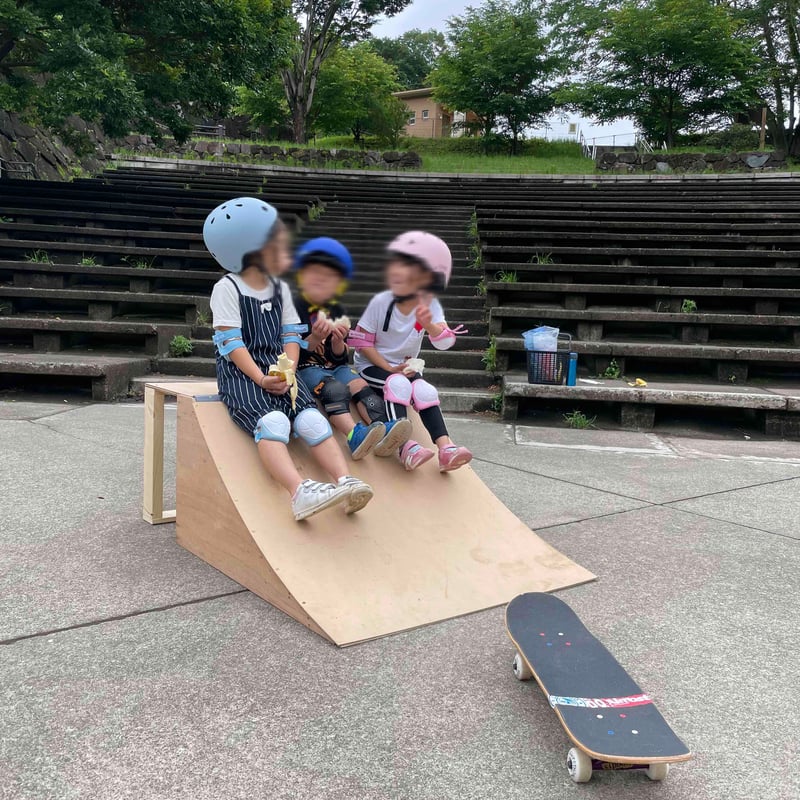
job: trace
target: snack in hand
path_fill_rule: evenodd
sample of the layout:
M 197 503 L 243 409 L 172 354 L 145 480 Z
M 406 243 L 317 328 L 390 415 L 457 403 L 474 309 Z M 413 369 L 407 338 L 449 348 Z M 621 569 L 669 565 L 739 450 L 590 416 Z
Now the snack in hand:
M 421 375 L 423 374 L 425 366 L 425 360 L 420 358 L 411 358 L 406 361 L 403 371 L 406 374 L 413 374 L 417 373 Z
M 270 366 L 268 375 L 274 377 L 282 377 L 284 381 L 291 387 L 289 392 L 293 410 L 296 410 L 296 401 L 298 394 L 298 388 L 295 373 L 295 363 L 286 353 L 282 353 L 278 359 L 278 363 Z

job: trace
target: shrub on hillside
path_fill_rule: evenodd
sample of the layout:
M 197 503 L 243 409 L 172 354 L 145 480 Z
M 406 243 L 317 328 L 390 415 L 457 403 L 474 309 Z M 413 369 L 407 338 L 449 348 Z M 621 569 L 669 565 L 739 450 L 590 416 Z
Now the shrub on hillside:
M 757 149 L 759 144 L 759 134 L 748 125 L 735 123 L 726 130 L 714 132 L 701 137 L 697 141 L 698 146 L 706 148 L 710 151 L 748 151 Z

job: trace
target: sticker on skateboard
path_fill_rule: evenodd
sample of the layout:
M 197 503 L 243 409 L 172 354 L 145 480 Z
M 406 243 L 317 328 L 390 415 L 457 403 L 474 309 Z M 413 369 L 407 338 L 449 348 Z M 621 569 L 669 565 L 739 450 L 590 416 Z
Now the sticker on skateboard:
M 528 593 L 516 597 L 506 608 L 506 626 L 508 634 L 518 651 L 514 660 L 514 672 L 519 681 L 535 678 L 575 747 L 569 750 L 566 764 L 574 782 L 589 781 L 594 770 L 643 769 L 651 780 L 664 780 L 671 764 L 688 760 L 693 757 L 685 744 L 676 736 L 653 702 L 601 642 L 590 633 L 569 606 L 552 595 L 544 593 Z

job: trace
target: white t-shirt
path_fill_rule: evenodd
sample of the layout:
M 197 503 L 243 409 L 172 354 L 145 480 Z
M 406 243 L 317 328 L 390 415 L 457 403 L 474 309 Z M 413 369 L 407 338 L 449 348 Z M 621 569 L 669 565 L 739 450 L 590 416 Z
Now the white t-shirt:
M 413 308 L 410 315 L 404 315 L 394 306 L 388 331 L 383 331 L 386 314 L 393 298 L 391 291 L 385 291 L 372 298 L 358 324 L 360 328 L 376 335 L 374 348 L 393 366 L 399 366 L 411 358 L 416 358 L 419 354 L 425 333 L 416 329 L 416 318 Z M 435 297 L 430 304 L 433 324 L 443 324 L 445 320 L 443 308 Z M 355 367 L 359 370 L 371 366 L 371 362 L 356 350 L 354 358 Z
M 239 296 L 231 280 L 227 276 L 217 282 L 213 288 L 210 303 L 213 316 L 213 324 L 214 328 L 223 327 L 240 328 L 242 323 L 240 311 Z M 282 325 L 293 325 L 301 322 L 293 302 L 291 291 L 285 281 L 279 281 L 281 288 L 283 304 L 282 313 Z M 274 295 L 272 282 L 263 290 L 257 291 L 248 286 L 239 275 L 231 274 L 242 295 L 254 298 L 262 302 L 266 302 L 272 299 Z

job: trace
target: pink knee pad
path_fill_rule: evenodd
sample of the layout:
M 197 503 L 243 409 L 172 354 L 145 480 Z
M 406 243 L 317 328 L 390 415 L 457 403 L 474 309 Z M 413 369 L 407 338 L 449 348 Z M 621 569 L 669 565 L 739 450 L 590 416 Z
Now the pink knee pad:
M 404 406 L 410 406 L 412 398 L 412 385 L 408 378 L 398 372 L 388 377 L 385 382 L 383 391 L 385 400 Z
M 441 405 L 438 392 L 434 386 L 424 380 L 415 380 L 412 385 L 412 400 L 414 407 L 418 412 L 435 406 Z

